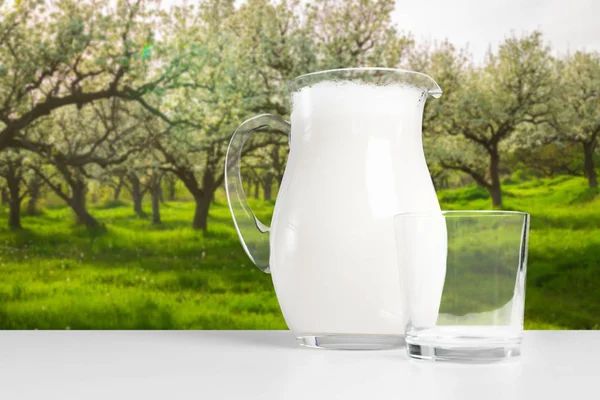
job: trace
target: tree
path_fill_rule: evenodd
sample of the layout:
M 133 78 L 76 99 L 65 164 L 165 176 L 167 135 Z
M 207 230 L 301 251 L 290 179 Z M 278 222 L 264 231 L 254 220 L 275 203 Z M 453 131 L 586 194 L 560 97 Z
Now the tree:
M 9 192 L 7 187 L 6 186 L 2 186 L 0 194 L 1 194 L 1 203 L 2 205 L 6 205 L 9 204 Z
M 265 201 L 269 201 L 273 200 L 273 187 L 275 184 L 279 185 L 282 181 L 285 168 L 285 153 L 280 144 L 266 147 L 268 168 L 266 170 L 261 183 L 263 187 L 264 199 Z
M 518 170 L 523 170 L 526 175 L 531 175 L 539 177 L 553 177 L 557 175 L 565 175 L 582 176 L 584 162 L 583 157 L 579 148 L 575 143 L 555 141 L 541 145 L 529 146 L 531 145 L 518 146 L 506 156 L 506 163 L 508 168 L 513 171 Z
M 132 154 L 140 150 L 144 145 L 137 135 L 138 122 L 130 117 L 129 111 L 124 107 L 124 103 L 116 99 L 86 106 L 80 109 L 74 107 L 64 108 L 54 113 L 52 118 L 37 127 L 34 132 L 28 133 L 27 138 L 19 141 L 19 146 L 36 154 L 46 162 L 46 168 L 31 166 L 45 184 L 69 205 L 75 214 L 78 222 L 89 227 L 94 227 L 100 224 L 87 210 L 86 204 L 87 184 L 88 179 L 101 174 L 99 169 L 123 163 Z M 57 183 L 57 174 L 66 183 L 69 191 L 64 191 L 61 185 Z
M 146 193 L 147 189 L 143 184 L 142 180 L 139 175 L 140 175 L 140 171 L 134 168 L 127 172 L 126 179 L 124 183 L 129 192 L 133 202 L 133 209 L 135 214 L 139 216 L 144 215 L 143 206 L 143 198 Z
M 37 204 L 42 195 L 43 184 L 42 180 L 37 174 L 33 173 L 24 180 L 27 190 L 28 198 L 26 211 L 28 215 L 36 215 L 38 212 L 38 208 Z
M 160 209 L 160 204 L 162 196 L 162 180 L 165 173 L 157 167 L 150 168 L 147 184 L 148 190 L 151 196 L 152 212 L 152 223 L 156 225 L 161 224 Z
M 97 177 L 101 184 L 109 187 L 113 189 L 113 200 L 118 201 L 124 187 L 129 193 L 133 203 L 133 210 L 135 214 L 140 216 L 144 214 L 142 206 L 144 196 L 147 189 L 143 183 L 144 174 L 140 167 L 138 157 L 130 157 L 122 163 L 109 165 L 103 168 L 101 176 Z M 143 153 L 146 149 L 140 147 L 139 151 Z
M 170 172 L 179 178 L 195 200 L 195 210 L 192 225 L 193 229 L 201 229 L 206 231 L 208 226 L 208 213 L 215 191 L 222 185 L 224 177 L 222 169 L 228 136 L 224 136 L 218 139 L 209 140 L 205 142 L 199 141 L 191 142 L 186 139 L 194 139 L 194 132 L 171 132 L 167 130 L 160 135 L 156 135 L 152 145 L 160 156 L 161 169 L 166 172 Z
M 120 197 L 121 192 L 124 185 L 124 177 L 122 176 L 117 176 L 117 181 L 114 185 L 113 199 L 114 201 L 118 201 Z
M 237 50 L 243 56 L 236 60 L 237 67 L 244 71 L 245 81 L 240 89 L 244 99 L 245 119 L 255 114 L 271 113 L 286 117 L 290 112 L 285 86 L 288 81 L 300 75 L 320 69 L 317 52 L 314 28 L 317 24 L 308 22 L 309 8 L 303 8 L 298 0 L 271 2 L 264 0 L 251 0 L 244 4 L 232 17 L 230 21 L 231 31 L 236 38 Z M 255 143 L 272 143 L 266 148 L 255 151 L 254 157 L 247 157 L 243 160 L 248 172 L 248 183 L 255 181 L 254 194 L 258 198 L 259 186 L 262 186 L 265 199 L 271 200 L 273 186 L 278 174 L 282 174 L 288 149 L 288 142 L 284 137 L 270 136 L 250 139 Z M 244 48 L 253 48 L 252 52 L 243 52 Z
M 248 113 L 273 113 L 284 117 L 289 115 L 289 104 L 284 94 L 286 82 L 300 75 L 318 70 L 314 31 L 313 27 L 307 24 L 307 9 L 302 9 L 298 0 L 271 2 L 267 0 L 250 0 L 233 13 L 225 26 L 229 28 L 236 49 L 233 53 L 238 68 L 244 71 L 244 80 L 239 82 L 238 88 L 240 95 L 244 96 Z M 249 53 L 246 49 L 253 49 Z
M 277 143 L 257 149 L 246 157 L 242 162 L 242 168 L 246 177 L 252 181 L 256 181 L 257 185 L 255 197 L 258 197 L 258 186 L 262 186 L 263 192 L 263 200 L 268 201 L 273 200 L 273 186 L 280 183 L 283 178 L 285 167 L 285 160 L 287 152 L 287 146 Z
M 254 101 L 248 90 L 250 71 L 254 72 L 256 68 L 246 68 L 240 56 L 247 53 L 239 48 L 229 24 L 233 14 L 233 1 L 206 1 L 197 12 L 190 7 L 173 8 L 173 19 L 178 22 L 173 26 L 174 46 L 199 48 L 203 56 L 190 65 L 190 80 L 188 84 L 160 99 L 160 106 L 172 119 L 189 121 L 186 125 L 177 125 L 161 119 L 143 124 L 144 130 L 152 139 L 151 144 L 163 171 L 176 175 L 193 197 L 195 204 L 195 209 L 192 225 L 194 229 L 207 230 L 208 212 L 215 192 L 223 183 L 223 164 L 228 142 L 232 132 L 239 123 L 242 110 L 247 110 L 250 102 Z
M 25 164 L 26 158 L 24 152 L 19 150 L 5 150 L 0 155 L 0 176 L 6 181 L 7 189 L 7 199 L 9 207 L 9 212 L 8 227 L 12 229 L 21 229 L 21 204 L 28 192 L 21 189 L 26 186 L 23 184 L 25 179 Z
M 549 139 L 570 142 L 582 147 L 584 158 L 584 173 L 587 178 L 589 187 L 594 189 L 598 188 L 598 182 L 595 161 L 595 151 L 598 145 L 600 134 L 600 54 L 596 52 L 590 53 L 576 52 L 572 57 L 568 57 L 560 66 L 559 73 L 558 92 L 551 102 L 553 112 L 549 122 L 550 127 L 554 134 L 550 134 Z
M 163 179 L 166 183 L 167 187 L 167 200 L 170 201 L 175 201 L 176 199 L 176 193 L 177 177 L 174 175 L 170 173 L 166 173 L 163 178 Z
M 409 53 L 414 43 L 412 38 L 400 34 L 397 28 L 392 21 L 392 16 L 395 6 L 395 0 L 325 0 L 316 2 L 308 3 L 307 24 L 311 37 L 315 37 L 317 60 L 321 70 L 340 68 L 373 66 L 380 67 L 397 67 Z
M 147 122 L 140 122 L 140 134 L 146 134 L 149 140 L 148 145 L 142 149 L 134 157 L 119 165 L 110 172 L 111 175 L 117 174 L 119 176 L 123 177 L 123 185 L 129 192 L 133 201 L 134 207 L 134 211 L 139 217 L 144 215 L 142 204 L 144 195 L 147 193 L 151 196 L 152 218 L 153 224 L 161 224 L 160 209 L 160 204 L 162 200 L 162 181 L 165 175 L 159 156 L 151 146 L 152 139 L 159 139 L 152 137 L 152 133 L 144 130 Z
M 502 207 L 502 197 L 500 176 L 501 158 L 502 151 L 507 148 L 509 139 L 524 124 L 538 125 L 546 121 L 549 113 L 548 103 L 554 95 L 555 83 L 553 79 L 554 61 L 550 53 L 550 48 L 543 43 L 541 32 L 536 32 L 520 38 L 510 37 L 499 47 L 498 54 L 488 54 L 485 66 L 481 69 L 472 68 L 465 74 L 461 88 L 450 102 L 444 102 L 444 112 L 433 128 L 439 134 L 450 136 L 436 146 L 441 165 L 445 168 L 457 170 L 470 175 L 477 183 L 489 191 L 494 207 Z
M 16 2 L 0 3 L 0 123 L 0 150 L 9 146 L 18 147 L 24 133 L 33 123 L 64 107 L 76 106 L 80 108 L 95 101 L 112 98 L 135 100 L 162 117 L 167 117 L 148 105 L 147 97 L 180 85 L 178 79 L 186 69 L 186 60 L 197 55 L 179 53 L 174 55 L 168 46 L 163 47 L 157 34 L 163 25 L 154 0 L 86 0 L 82 1 L 68 0 L 49 1 L 23 0 Z

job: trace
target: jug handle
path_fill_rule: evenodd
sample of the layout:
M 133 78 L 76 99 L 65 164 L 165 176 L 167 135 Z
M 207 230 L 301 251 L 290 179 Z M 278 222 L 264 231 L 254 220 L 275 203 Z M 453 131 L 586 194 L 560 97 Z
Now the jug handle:
M 269 227 L 262 223 L 253 213 L 244 193 L 241 177 L 241 161 L 244 145 L 251 134 L 266 127 L 281 132 L 289 136 L 292 127 L 289 122 L 275 115 L 263 114 L 244 121 L 235 131 L 229 144 L 225 160 L 224 180 L 227 199 L 235 227 L 243 247 L 246 253 L 257 267 L 264 272 L 270 273 L 269 258 L 270 251 L 269 238 Z

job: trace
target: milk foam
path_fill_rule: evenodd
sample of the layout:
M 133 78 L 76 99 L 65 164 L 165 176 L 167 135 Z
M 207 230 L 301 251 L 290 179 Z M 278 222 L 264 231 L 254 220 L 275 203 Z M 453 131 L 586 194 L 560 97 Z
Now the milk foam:
M 304 113 L 308 109 L 326 114 L 348 114 L 352 115 L 358 113 L 380 115 L 378 116 L 389 115 L 396 117 L 403 115 L 420 121 L 422 116 L 415 112 L 415 107 L 422 107 L 426 98 L 424 91 L 416 87 L 396 85 L 377 86 L 352 82 L 334 82 L 326 81 L 309 87 L 305 87 L 292 95 L 292 112 Z

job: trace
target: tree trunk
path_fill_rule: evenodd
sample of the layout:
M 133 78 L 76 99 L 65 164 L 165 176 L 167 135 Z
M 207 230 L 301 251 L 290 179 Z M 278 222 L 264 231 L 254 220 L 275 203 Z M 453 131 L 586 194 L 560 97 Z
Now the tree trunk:
M 162 185 L 163 184 L 159 185 L 158 191 L 159 201 L 164 204 L 165 202 L 165 200 L 163 190 Z
M 594 158 L 594 154 L 595 142 L 589 143 L 583 143 L 584 153 L 584 164 L 585 176 L 587 177 L 588 181 L 589 188 L 594 189 L 598 188 L 597 175 L 595 167 Z
M 17 173 L 13 173 L 6 177 L 8 187 L 9 197 L 9 218 L 8 225 L 10 229 L 21 229 L 21 212 L 20 207 L 21 203 L 20 192 L 20 177 L 15 174 Z
M 432 174 L 430 173 L 431 180 L 434 188 L 436 191 L 440 189 L 440 173 L 436 173 Z
M 202 196 L 198 195 L 200 196 L 195 197 L 195 212 L 193 222 L 193 229 L 200 230 L 207 231 L 207 222 L 209 210 L 211 202 L 210 200 L 211 196 L 207 195 Z
M 4 206 L 5 205 L 9 204 L 9 193 L 8 188 L 3 186 L 1 190 L 1 202 Z
M 272 191 L 274 175 L 271 173 L 267 173 L 264 179 L 263 178 L 263 183 L 264 201 L 268 201 L 272 200 Z
M 254 198 L 257 199 L 259 198 L 259 194 L 260 182 L 258 179 L 255 181 L 254 192 Z
M 134 212 L 138 215 L 143 214 L 142 204 L 143 196 L 141 184 L 140 179 L 136 175 L 132 174 L 129 178 L 131 185 L 131 195 L 134 207 Z
M 82 224 L 86 226 L 91 228 L 99 226 L 98 221 L 87 211 L 86 204 L 86 182 L 78 181 L 71 185 L 72 196 L 71 200 L 69 204 L 76 215 L 77 221 L 78 224 Z
M 9 206 L 9 228 L 14 229 L 22 229 L 21 222 L 21 212 L 20 208 L 21 202 L 18 197 L 15 199 L 11 198 Z
M 27 205 L 27 213 L 30 215 L 35 215 L 37 212 L 37 203 L 39 199 L 40 195 L 41 187 L 41 179 L 36 174 L 31 180 L 28 185 L 29 189 L 29 199 Z
M 491 159 L 489 172 L 490 172 L 491 185 L 489 189 L 490 194 L 492 199 L 492 203 L 495 208 L 499 208 L 502 207 L 502 197 L 501 186 L 499 170 L 500 157 L 496 148 L 491 155 Z
M 132 195 L 134 212 L 138 215 L 142 215 L 143 213 L 142 202 L 143 198 L 140 192 L 134 192 Z
M 160 181 L 154 182 L 151 189 L 152 217 L 152 223 L 157 225 L 161 224 L 160 209 L 160 205 L 162 194 L 162 189 Z
M 113 198 L 114 201 L 118 201 L 122 190 L 123 184 L 124 186 L 124 181 L 122 177 L 119 177 L 119 180 L 116 187 L 114 191 Z
M 175 201 L 176 197 L 176 181 L 173 177 L 173 179 L 168 180 L 168 200 L 171 201 Z

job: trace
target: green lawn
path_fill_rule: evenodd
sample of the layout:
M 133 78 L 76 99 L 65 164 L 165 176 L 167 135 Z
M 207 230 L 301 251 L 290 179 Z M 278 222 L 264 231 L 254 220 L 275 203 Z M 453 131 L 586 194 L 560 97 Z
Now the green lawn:
M 238 242 L 225 201 L 219 196 L 212 209 L 208 233 L 195 232 L 188 227 L 194 207 L 190 202 L 172 202 L 162 208 L 163 226 L 154 228 L 147 217 L 136 217 L 129 205 L 111 202 L 91 207 L 91 212 L 107 226 L 104 232 L 92 232 L 74 225 L 69 209 L 55 205 L 46 207 L 40 216 L 23 218 L 24 231 L 16 233 L 0 226 L 0 329 L 282 329 L 286 327 L 280 312 L 270 278 L 251 265 Z M 600 197 L 587 190 L 583 178 L 560 177 L 555 179 L 520 183 L 507 182 L 504 187 L 506 208 L 531 212 L 532 218 L 525 326 L 532 329 L 600 329 Z M 445 209 L 483 209 L 491 207 L 487 194 L 475 186 L 439 193 Z M 273 203 L 252 201 L 261 218 L 267 221 Z M 5 220 L 6 209 L 0 212 Z

